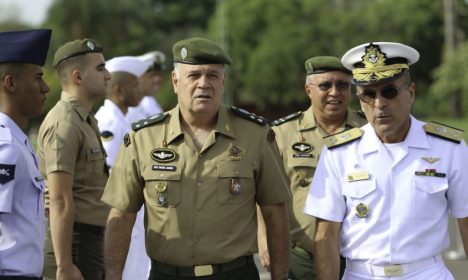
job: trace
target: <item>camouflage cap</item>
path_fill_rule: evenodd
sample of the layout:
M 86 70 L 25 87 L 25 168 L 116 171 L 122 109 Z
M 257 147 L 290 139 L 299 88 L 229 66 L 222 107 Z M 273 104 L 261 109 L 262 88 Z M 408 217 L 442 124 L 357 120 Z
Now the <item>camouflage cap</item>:
M 90 39 L 80 39 L 68 42 L 58 48 L 54 56 L 54 60 L 53 65 L 55 69 L 63 61 L 69 58 L 88 53 L 94 52 L 103 53 L 103 48 L 94 41 Z
M 339 58 L 332 56 L 318 56 L 307 59 L 305 63 L 305 67 L 307 75 L 327 72 L 334 71 L 339 71 L 351 74 L 351 71 L 344 67 Z
M 224 64 L 231 65 L 231 60 L 227 53 L 217 44 L 209 40 L 202 38 L 197 38 L 196 37 L 182 40 L 175 43 L 172 49 L 173 53 L 173 61 L 178 63 L 191 64 Z

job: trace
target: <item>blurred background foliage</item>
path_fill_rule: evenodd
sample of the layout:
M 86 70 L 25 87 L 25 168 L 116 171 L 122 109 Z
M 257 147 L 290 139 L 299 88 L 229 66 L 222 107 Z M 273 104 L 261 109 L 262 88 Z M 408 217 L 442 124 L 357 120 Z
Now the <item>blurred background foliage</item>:
M 412 46 L 420 52 L 421 60 L 411 67 L 412 76 L 417 86 L 417 101 L 412 112 L 417 116 L 428 118 L 446 117 L 467 118 L 468 98 L 468 42 L 465 36 L 468 29 L 468 0 L 299 0 L 120 0 L 106 1 L 84 0 L 54 0 L 42 27 L 53 29 L 53 38 L 45 71 L 45 78 L 51 88 L 47 105 L 47 111 L 59 100 L 60 86 L 51 64 L 55 50 L 66 41 L 87 37 L 95 39 L 105 48 L 105 58 L 123 55 L 139 55 L 152 50 L 160 50 L 166 53 L 168 59 L 165 83 L 156 96 L 163 108 L 170 109 L 176 102 L 171 83 L 171 45 L 178 40 L 192 36 L 206 37 L 220 43 L 230 54 L 234 63 L 229 69 L 224 102 L 243 107 L 272 119 L 308 108 L 310 102 L 304 92 L 305 71 L 303 62 L 311 56 L 324 55 L 342 56 L 347 50 L 358 44 L 373 41 L 398 41 Z M 0 24 L 0 30 L 24 29 L 29 26 L 13 20 Z M 358 102 L 354 99 L 353 106 L 358 108 Z

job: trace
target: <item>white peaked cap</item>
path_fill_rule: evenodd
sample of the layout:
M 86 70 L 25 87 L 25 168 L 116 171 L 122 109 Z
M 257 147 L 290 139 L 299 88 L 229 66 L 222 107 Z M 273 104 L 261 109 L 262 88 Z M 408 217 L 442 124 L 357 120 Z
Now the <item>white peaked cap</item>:
M 144 62 L 148 64 L 149 67 L 151 67 L 155 64 L 161 65 L 165 65 L 164 64 L 166 60 L 166 56 L 160 51 L 152 51 L 137 57 Z
M 122 56 L 120 57 L 115 57 L 107 61 L 105 66 L 107 70 L 111 73 L 116 72 L 126 72 L 131 74 L 137 77 L 141 77 L 145 73 L 149 67 L 149 65 L 145 63 L 137 57 L 131 56 Z

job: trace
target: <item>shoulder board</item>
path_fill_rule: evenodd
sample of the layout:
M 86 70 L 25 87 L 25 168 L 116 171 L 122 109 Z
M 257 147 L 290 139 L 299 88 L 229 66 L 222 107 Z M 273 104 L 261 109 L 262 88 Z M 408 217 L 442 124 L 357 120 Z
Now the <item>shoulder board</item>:
M 464 131 L 460 129 L 455 128 L 442 124 L 435 122 L 430 122 L 425 125 L 424 126 L 424 130 L 425 130 L 427 134 L 447 140 L 452 142 L 459 143 L 462 141 L 464 135 Z
M 304 112 L 301 111 L 297 111 L 299 112 L 294 113 L 282 118 L 276 120 L 272 122 L 272 126 L 277 126 L 287 122 L 294 119 L 298 117 Z
M 151 125 L 156 123 L 160 122 L 165 119 L 167 115 L 164 113 L 160 113 L 138 121 L 133 123 L 132 125 L 132 129 L 135 131 L 139 130 L 140 129 Z
M 9 128 L 2 125 L 0 125 L 0 141 L 9 142 L 13 141 L 12 140 L 11 130 Z
M 343 132 L 325 137 L 323 140 L 328 149 L 332 149 L 348 143 L 350 143 L 358 139 L 363 135 L 364 131 L 359 128 L 353 128 Z
M 265 126 L 267 123 L 266 119 L 264 117 L 256 115 L 257 114 L 251 113 L 245 110 L 231 105 L 229 109 L 236 115 L 243 118 L 254 122 L 262 126 Z

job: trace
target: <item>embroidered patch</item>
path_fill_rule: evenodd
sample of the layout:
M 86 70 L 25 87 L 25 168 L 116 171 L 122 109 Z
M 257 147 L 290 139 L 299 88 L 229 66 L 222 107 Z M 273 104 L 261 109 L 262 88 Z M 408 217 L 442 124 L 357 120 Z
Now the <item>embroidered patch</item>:
M 156 161 L 161 162 L 170 162 L 175 160 L 177 155 L 175 151 L 171 149 L 158 148 L 151 151 L 151 158 Z
M 15 176 L 15 171 L 16 165 L 4 164 L 0 164 L 0 184 L 5 184 L 13 180 Z

